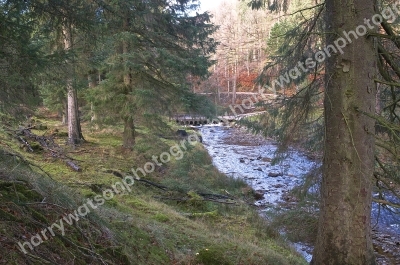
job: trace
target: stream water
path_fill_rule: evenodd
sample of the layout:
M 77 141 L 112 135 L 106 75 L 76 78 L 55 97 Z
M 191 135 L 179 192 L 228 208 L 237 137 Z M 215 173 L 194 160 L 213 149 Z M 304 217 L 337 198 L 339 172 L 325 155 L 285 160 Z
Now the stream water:
M 261 211 L 267 211 L 276 207 L 281 202 L 288 201 L 287 192 L 302 182 L 304 174 L 308 173 L 313 167 L 317 166 L 316 162 L 311 160 L 305 155 L 295 150 L 290 150 L 287 155 L 274 165 L 272 164 L 277 146 L 273 141 L 269 141 L 261 137 L 246 133 L 240 129 L 214 125 L 199 127 L 203 138 L 203 144 L 212 158 L 214 164 L 220 172 L 236 178 L 243 178 L 254 190 L 263 195 L 263 198 L 257 201 L 256 205 L 260 207 Z M 377 233 L 381 233 L 381 236 L 374 239 L 374 244 L 378 241 L 385 241 L 381 248 L 382 252 L 389 252 L 398 251 L 400 256 L 399 236 L 400 232 L 399 219 L 398 215 L 392 213 L 395 209 L 386 209 L 380 208 L 374 205 L 372 213 L 375 238 Z M 293 243 L 294 247 L 304 256 L 308 262 L 312 259 L 311 253 L 312 249 L 301 243 Z M 378 264 L 393 264 L 381 262 Z

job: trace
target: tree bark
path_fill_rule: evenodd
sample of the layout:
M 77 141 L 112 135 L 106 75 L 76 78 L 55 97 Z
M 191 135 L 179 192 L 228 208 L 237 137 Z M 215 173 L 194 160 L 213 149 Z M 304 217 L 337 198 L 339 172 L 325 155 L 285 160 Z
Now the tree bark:
M 232 103 L 233 105 L 236 104 L 236 98 L 237 82 L 237 61 L 235 58 L 234 64 L 233 75 L 234 73 L 233 78 L 232 95 Z
M 68 144 L 78 144 L 83 138 L 80 125 L 79 118 L 77 99 L 77 94 L 73 84 L 74 83 L 73 74 L 73 70 L 68 73 L 71 76 L 66 80 L 67 94 L 67 110 L 68 132 Z M 72 40 L 71 27 L 67 21 L 63 26 L 64 48 L 66 52 L 72 48 Z M 68 59 L 67 62 L 67 66 L 69 69 L 73 69 Z
M 76 114 L 76 108 L 77 110 L 76 102 L 75 97 L 76 99 L 76 92 L 74 88 L 73 87 L 72 80 L 68 78 L 67 83 L 67 92 L 68 112 L 67 110 L 68 116 L 68 140 L 69 144 L 77 144 L 80 142 L 78 122 L 78 118 Z
M 130 149 L 134 146 L 135 142 L 135 138 L 136 136 L 134 122 L 132 117 L 129 117 L 124 120 L 123 145 L 126 148 Z
M 376 264 L 372 245 L 370 219 L 372 199 L 373 174 L 374 166 L 374 120 L 361 113 L 363 112 L 373 114 L 375 110 L 375 101 L 376 87 L 373 80 L 376 74 L 377 64 L 376 55 L 372 39 L 364 36 L 354 40 L 344 48 L 344 54 L 337 53 L 327 58 L 325 88 L 325 148 L 324 153 L 319 224 L 316 244 L 311 264 L 316 265 L 369 265 Z M 374 14 L 374 0 L 358 0 L 348 1 L 326 0 L 326 7 L 327 11 L 326 24 L 327 31 L 331 32 L 327 37 L 327 45 L 332 44 L 345 31 L 355 30 L 360 25 L 364 25 L 364 18 L 371 19 Z
M 60 119 L 62 119 L 62 123 L 63 125 L 67 125 L 68 123 L 68 105 L 67 100 L 63 100 L 63 109 L 61 114 L 62 118 Z
M 124 147 L 129 149 L 133 147 L 135 143 L 135 137 L 136 137 L 134 121 L 132 115 L 129 113 L 127 113 L 124 119 L 123 145 Z M 129 67 L 125 66 L 125 72 L 123 78 L 124 83 L 126 92 L 126 94 L 128 94 L 133 91 L 132 90 L 132 81 L 131 70 Z M 122 50 L 123 54 L 125 54 L 129 53 L 129 44 L 125 39 L 122 43 Z M 125 32 L 129 30 L 129 19 L 127 15 L 126 16 L 123 27 L 124 27 Z
M 89 89 L 93 89 L 97 86 L 96 79 L 96 73 L 89 71 L 88 76 L 88 83 Z M 93 122 L 97 120 L 97 117 L 95 108 L 93 102 L 90 102 L 91 114 L 91 121 Z

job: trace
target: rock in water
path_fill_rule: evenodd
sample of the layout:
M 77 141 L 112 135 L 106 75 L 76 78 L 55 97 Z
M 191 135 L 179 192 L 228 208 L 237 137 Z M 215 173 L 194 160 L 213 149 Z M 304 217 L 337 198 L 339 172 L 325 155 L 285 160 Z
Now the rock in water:
M 270 177 L 278 177 L 284 175 L 282 173 L 276 172 L 269 172 L 268 175 Z

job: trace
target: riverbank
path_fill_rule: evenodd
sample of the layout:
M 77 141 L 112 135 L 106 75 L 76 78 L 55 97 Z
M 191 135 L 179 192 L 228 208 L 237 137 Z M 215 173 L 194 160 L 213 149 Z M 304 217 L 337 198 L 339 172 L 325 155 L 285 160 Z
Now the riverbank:
M 259 208 L 261 215 L 271 221 L 271 225 L 286 235 L 288 239 L 296 243 L 296 247 L 309 262 L 311 260 L 312 248 L 316 233 L 318 209 L 317 198 L 318 191 L 316 183 L 319 173 L 318 169 L 320 162 L 315 159 L 311 159 L 309 155 L 294 149 L 289 150 L 285 155 L 275 158 L 277 147 L 273 141 L 256 135 L 249 134 L 245 130 L 233 127 L 203 126 L 201 130 L 206 148 L 213 159 L 214 165 L 222 172 L 233 177 L 245 180 L 259 195 L 259 200 L 255 203 Z M 374 220 L 379 220 L 379 225 L 373 224 L 373 238 L 378 264 L 384 265 L 389 264 L 400 264 L 400 245 L 398 216 L 391 214 L 390 209 L 383 209 L 374 204 L 372 216 Z
M 0 229 L 5 232 L 1 237 L 3 249 L 0 262 L 20 264 L 70 264 L 72 260 L 76 264 L 213 264 L 306 264 L 303 258 L 280 237 L 257 212 L 253 205 L 255 195 L 244 181 L 227 177 L 214 168 L 210 157 L 201 144 L 188 145 L 181 158 L 177 150 L 174 154 L 170 149 L 177 144 L 181 145 L 182 138 L 170 137 L 162 138 L 145 128 L 139 128 L 135 148 L 131 151 L 121 148 L 121 127 L 107 127 L 93 131 L 88 124 L 83 124 L 86 142 L 74 148 L 65 145 L 66 127 L 55 120 L 37 116 L 36 121 L 44 126 L 30 130 L 34 135 L 53 138 L 58 150 L 77 165 L 81 170 L 75 171 L 67 165 L 66 161 L 39 147 L 32 152 L 26 152 L 19 143 L 4 131 L 0 135 L 0 144 L 2 155 L 0 162 L 0 205 L 6 219 L 0 223 Z M 31 250 L 27 244 L 28 254 L 24 254 L 18 247 L 18 242 L 24 243 L 42 230 L 66 215 L 80 210 L 83 203 L 100 195 L 127 176 L 132 174 L 132 169 L 143 168 L 149 162 L 156 164 L 154 171 L 142 177 L 130 187 L 130 191 L 117 194 L 85 216 L 66 229 L 64 237 L 55 230 L 55 236 L 49 237 Z M 166 153 L 170 154 L 170 161 L 157 164 L 152 158 Z

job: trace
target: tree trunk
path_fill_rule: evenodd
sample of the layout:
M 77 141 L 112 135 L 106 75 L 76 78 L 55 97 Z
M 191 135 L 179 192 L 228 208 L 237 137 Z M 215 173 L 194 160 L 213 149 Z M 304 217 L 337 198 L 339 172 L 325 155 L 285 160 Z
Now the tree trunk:
M 136 137 L 134 122 L 132 115 L 133 114 L 127 113 L 125 118 L 124 119 L 123 145 L 126 148 L 130 149 L 134 146 L 135 142 L 135 135 Z M 132 81 L 131 70 L 130 68 L 125 66 L 126 67 L 123 79 L 126 90 L 126 94 L 132 92 Z M 122 44 L 122 50 L 123 54 L 125 54 L 129 53 L 129 44 L 127 41 L 123 41 Z M 129 29 L 129 18 L 124 19 L 124 30 L 128 31 Z
M 67 125 L 68 123 L 68 105 L 67 100 L 63 100 L 63 107 L 61 115 L 62 123 L 63 125 Z
M 68 126 L 68 142 L 71 144 L 78 144 L 80 139 L 78 123 L 78 119 L 76 111 L 77 107 L 75 97 L 76 99 L 76 92 L 74 88 L 73 87 L 73 80 L 68 78 L 67 83 L 67 98 L 68 106 L 67 110 Z
M 96 74 L 89 71 L 88 78 L 88 83 L 89 89 L 94 89 L 96 86 L 97 85 L 96 80 Z M 91 114 L 91 120 L 92 122 L 97 120 L 97 117 L 95 109 L 93 102 L 90 102 Z
M 236 104 L 236 98 L 237 82 L 237 61 L 235 58 L 233 73 L 234 74 L 233 77 L 232 95 L 232 103 L 233 105 Z
M 316 265 L 362 265 L 369 265 L 376 264 L 372 245 L 370 219 L 371 210 L 374 162 L 374 120 L 366 116 L 361 112 L 373 114 L 375 110 L 375 99 L 376 87 L 373 80 L 376 73 L 376 57 L 372 38 L 361 37 L 353 38 L 351 44 L 347 44 L 343 54 L 337 53 L 327 58 L 325 98 L 325 143 L 319 224 L 316 244 L 311 264 Z M 327 35 L 327 45 L 332 44 L 345 31 L 355 30 L 360 25 L 364 25 L 364 18 L 371 18 L 374 14 L 374 0 L 362 0 L 344 1 L 326 0 L 326 7 L 327 11 L 326 24 L 327 30 L 332 33 Z
M 71 76 L 66 80 L 67 92 L 67 109 L 68 131 L 68 140 L 69 144 L 77 144 L 83 139 L 80 127 L 77 99 L 77 94 L 75 89 L 73 85 L 73 70 L 68 73 Z M 71 28 L 67 21 L 63 27 L 64 49 L 67 51 L 72 48 L 72 39 Z M 69 61 L 67 61 L 67 65 L 71 70 L 72 68 Z
M 134 122 L 132 117 L 131 117 L 124 119 L 124 123 L 123 142 L 123 146 L 126 148 L 130 149 L 134 146 L 135 142 L 135 135 L 136 137 Z

